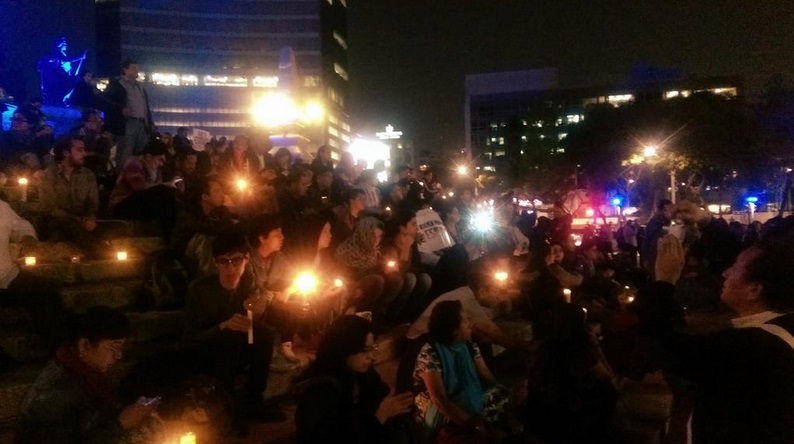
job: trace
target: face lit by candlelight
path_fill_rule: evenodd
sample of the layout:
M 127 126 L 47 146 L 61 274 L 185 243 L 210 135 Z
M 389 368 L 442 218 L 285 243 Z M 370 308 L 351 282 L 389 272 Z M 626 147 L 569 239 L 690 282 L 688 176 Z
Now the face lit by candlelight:
M 102 339 L 96 342 L 93 342 L 85 338 L 81 338 L 77 343 L 79 359 L 89 367 L 101 373 L 105 373 L 109 371 L 112 366 L 123 357 L 123 350 L 126 340 L 124 339 Z

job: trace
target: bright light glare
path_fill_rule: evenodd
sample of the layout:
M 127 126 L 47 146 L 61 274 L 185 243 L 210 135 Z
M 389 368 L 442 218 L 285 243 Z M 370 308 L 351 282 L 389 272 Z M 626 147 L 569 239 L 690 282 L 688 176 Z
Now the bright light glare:
M 325 113 L 325 109 L 321 103 L 316 101 L 312 101 L 307 103 L 305 107 L 304 114 L 304 119 L 308 122 L 312 123 L 316 123 L 321 122 L 323 118 Z
M 265 126 L 272 127 L 288 125 L 298 120 L 300 113 L 294 101 L 287 95 L 280 93 L 272 93 L 263 96 L 253 104 L 251 111 L 252 117 L 255 123 Z
M 334 286 L 338 288 L 339 288 L 343 287 L 344 283 L 342 279 L 335 279 L 334 282 Z
M 585 213 L 587 217 L 593 217 L 595 213 L 593 209 L 591 208 L 587 208 L 589 209 L 586 209 Z
M 391 260 L 387 262 L 387 267 L 392 268 L 396 267 L 396 262 L 392 260 Z
M 648 157 L 655 157 L 657 154 L 657 147 L 653 145 L 648 145 L 643 148 L 643 156 L 647 158 Z
M 490 232 L 493 228 L 495 223 L 493 215 L 489 212 L 485 211 L 481 211 L 474 214 L 472 221 L 475 230 L 485 233 Z
M 235 185 L 239 191 L 244 191 L 248 186 L 248 184 L 246 180 L 241 178 L 236 180 Z
M 469 175 L 468 174 L 468 167 L 464 165 L 459 165 L 461 166 L 457 166 L 456 170 L 458 175 L 463 176 Z
M 350 152 L 356 162 L 363 160 L 370 166 L 374 166 L 376 162 L 380 160 L 385 162 L 386 167 L 390 167 L 390 146 L 378 141 L 362 139 L 354 139 L 348 148 L 348 152 Z
M 508 273 L 503 271 L 499 271 L 501 272 L 496 272 L 494 275 L 494 277 L 497 281 L 502 282 L 506 281 L 508 278 Z
M 22 177 L 18 179 L 18 184 L 22 186 L 24 186 L 28 185 L 28 179 L 24 177 Z
M 300 292 L 304 294 L 309 293 L 315 289 L 317 284 L 317 280 L 314 274 L 310 272 L 301 272 L 297 277 L 295 281 L 295 288 Z

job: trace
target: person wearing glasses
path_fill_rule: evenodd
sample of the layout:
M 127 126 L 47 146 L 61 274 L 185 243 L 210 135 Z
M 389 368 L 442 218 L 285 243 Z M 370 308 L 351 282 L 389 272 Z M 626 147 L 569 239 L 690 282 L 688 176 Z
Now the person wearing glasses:
M 0 140 L 0 152 L 3 158 L 4 167 L 26 167 L 30 169 L 39 169 L 41 157 L 49 151 L 50 147 L 49 138 L 40 137 L 35 133 L 34 128 L 39 122 L 38 116 L 33 112 L 19 108 L 12 114 L 10 130 L 4 131 Z
M 247 380 L 242 396 L 242 404 L 239 411 L 244 417 L 236 416 L 238 420 L 244 419 L 253 422 L 279 422 L 285 419 L 284 413 L 272 406 L 265 406 L 264 397 L 270 364 L 273 354 L 275 333 L 264 322 L 264 298 L 259 300 L 252 273 L 248 271 L 249 246 L 243 233 L 227 233 L 218 235 L 212 242 L 212 253 L 218 269 L 217 273 L 193 281 L 188 289 L 184 310 L 184 335 L 180 345 L 190 360 L 195 359 L 197 367 L 217 378 L 229 395 L 234 395 L 234 381 L 241 371 L 246 371 Z
M 325 333 L 318 347 L 316 360 L 293 382 L 293 392 L 299 397 L 295 418 L 297 436 L 296 443 L 303 444 L 326 442 L 333 443 L 382 443 L 397 442 L 391 439 L 399 432 L 392 426 L 393 418 L 409 412 L 414 398 L 410 392 L 399 394 L 392 393 L 373 366 L 377 352 L 372 323 L 367 319 L 354 315 L 345 315 L 336 319 Z
M 122 408 L 111 383 L 109 372 L 123 356 L 123 350 L 132 332 L 129 320 L 121 313 L 109 307 L 96 306 L 72 317 L 68 341 L 57 352 L 32 385 L 23 401 L 15 435 L 15 443 L 118 443 L 125 433 L 143 424 L 145 420 L 157 410 L 158 399 L 140 398 L 137 402 Z

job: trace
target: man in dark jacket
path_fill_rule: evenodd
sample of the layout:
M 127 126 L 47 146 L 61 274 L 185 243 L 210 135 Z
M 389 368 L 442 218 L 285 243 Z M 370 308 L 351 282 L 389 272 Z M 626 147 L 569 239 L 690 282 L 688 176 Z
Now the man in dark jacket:
M 655 266 L 656 281 L 638 296 L 641 335 L 649 339 L 649 349 L 665 370 L 694 384 L 694 408 L 688 427 L 689 443 L 794 443 L 794 325 L 794 248 L 789 240 L 750 247 L 741 253 L 734 264 L 725 272 L 721 300 L 740 316 L 732 320 L 733 328 L 704 336 L 679 333 L 674 326 L 676 319 L 680 319 L 681 310 L 674 298 L 674 285 L 680 276 L 684 263 L 684 252 L 680 241 L 670 234 L 660 239 Z
M 665 227 L 669 227 L 671 224 L 675 206 L 670 199 L 661 199 L 657 205 L 657 210 L 653 217 L 648 222 L 645 231 L 645 237 L 641 248 L 641 252 L 644 264 L 647 271 L 653 271 L 656 255 L 657 242 L 665 233 Z
M 116 157 L 116 167 L 121 169 L 125 160 L 132 155 L 141 153 L 146 145 L 148 134 L 153 130 L 153 123 L 147 95 L 143 86 L 138 80 L 139 69 L 136 62 L 128 59 L 122 63 L 122 75 L 111 80 L 103 96 L 105 116 L 105 128 L 118 137 Z
M 208 370 L 218 379 L 229 394 L 233 393 L 236 376 L 247 366 L 247 380 L 243 395 L 242 413 L 251 421 L 278 422 L 285 419 L 283 412 L 265 406 L 264 397 L 273 350 L 275 333 L 264 324 L 264 305 L 256 299 L 256 289 L 252 274 L 246 271 L 249 259 L 249 249 L 244 234 L 224 234 L 214 238 L 212 251 L 219 273 L 195 280 L 189 288 L 184 309 L 185 329 L 182 345 L 184 349 L 197 358 L 200 366 Z M 246 316 L 246 308 L 251 311 L 251 315 Z

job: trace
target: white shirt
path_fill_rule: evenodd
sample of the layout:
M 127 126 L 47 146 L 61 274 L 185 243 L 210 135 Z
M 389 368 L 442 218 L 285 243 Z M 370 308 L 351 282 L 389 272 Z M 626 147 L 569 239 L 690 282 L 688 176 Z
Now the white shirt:
M 773 319 L 783 315 L 783 313 L 778 313 L 769 311 L 759 313 L 730 320 L 734 329 L 744 328 L 759 327 L 772 319 Z
M 459 300 L 462 304 L 463 310 L 472 324 L 475 324 L 489 319 L 488 313 L 485 308 L 480 305 L 470 287 L 465 286 L 443 294 L 435 299 L 424 311 L 410 327 L 405 336 L 410 339 L 416 339 L 422 335 L 428 333 L 430 316 L 434 307 L 440 302 L 444 301 Z
M 9 249 L 9 244 L 11 241 L 18 242 L 26 236 L 36 237 L 35 229 L 28 221 L 21 217 L 4 201 L 0 201 L 0 288 L 6 289 L 19 273 L 19 269 L 16 263 L 12 258 Z

